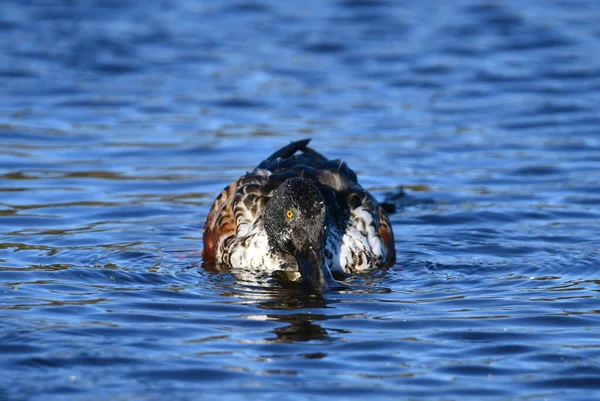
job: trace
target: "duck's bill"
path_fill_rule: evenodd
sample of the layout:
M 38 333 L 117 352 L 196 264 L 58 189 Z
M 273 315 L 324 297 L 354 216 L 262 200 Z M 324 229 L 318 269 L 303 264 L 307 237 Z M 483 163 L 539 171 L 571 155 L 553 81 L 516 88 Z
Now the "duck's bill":
M 317 249 L 313 247 L 299 252 L 296 254 L 296 258 L 298 265 L 300 274 L 303 282 L 313 289 L 319 291 L 323 291 L 324 288 L 338 285 L 338 283 L 334 280 L 328 267 L 324 263 L 322 253 Z

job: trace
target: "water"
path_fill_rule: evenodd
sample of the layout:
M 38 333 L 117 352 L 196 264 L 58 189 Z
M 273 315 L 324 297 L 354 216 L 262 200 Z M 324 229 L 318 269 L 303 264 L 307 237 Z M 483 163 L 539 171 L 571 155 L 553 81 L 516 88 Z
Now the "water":
M 315 1 L 140 2 L 90 1 L 2 2 L 0 23 L 0 400 L 143 400 L 242 399 L 587 400 L 600 398 L 600 101 L 600 4 L 592 1 Z M 391 216 L 397 240 L 397 263 L 393 268 L 349 279 L 350 286 L 315 298 L 267 277 L 251 280 L 202 269 L 201 232 L 206 213 L 218 191 L 280 146 L 302 137 L 313 137 L 313 147 L 333 158 L 343 158 L 358 172 L 360 182 L 382 200 L 396 194 L 397 212 Z

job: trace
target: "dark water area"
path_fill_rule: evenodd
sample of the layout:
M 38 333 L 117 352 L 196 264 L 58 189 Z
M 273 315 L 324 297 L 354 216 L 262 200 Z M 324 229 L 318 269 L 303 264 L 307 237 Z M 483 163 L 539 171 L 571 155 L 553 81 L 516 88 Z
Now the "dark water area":
M 508 400 L 600 400 L 600 4 L 596 1 L 288 1 L 3 1 L 0 10 L 0 400 L 301 400 L 305 399 Z M 391 218 L 396 236 L 397 264 L 388 270 L 348 278 L 347 286 L 317 297 L 269 277 L 244 277 L 202 269 L 202 229 L 209 207 L 220 190 L 280 146 L 303 137 L 312 137 L 314 147 L 331 158 L 343 158 L 358 174 L 360 183 L 381 200 L 394 196 L 398 208 Z

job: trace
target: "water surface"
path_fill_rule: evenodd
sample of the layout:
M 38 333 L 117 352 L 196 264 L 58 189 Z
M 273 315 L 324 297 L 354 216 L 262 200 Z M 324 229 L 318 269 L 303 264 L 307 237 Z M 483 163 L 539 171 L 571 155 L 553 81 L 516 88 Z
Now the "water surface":
M 196 1 L 144 3 L 128 1 L 3 2 L 0 18 L 0 365 L 0 399 L 19 400 L 309 399 L 514 400 L 590 400 L 600 397 L 600 32 L 600 5 L 589 1 L 316 1 Z M 396 234 L 397 262 L 393 268 L 349 279 L 347 288 L 316 297 L 264 276 L 251 279 L 202 269 L 201 234 L 206 213 L 219 190 L 281 146 L 302 137 L 312 137 L 314 147 L 332 158 L 343 158 L 358 173 L 360 182 L 382 200 L 394 195 L 398 211 L 390 217 Z

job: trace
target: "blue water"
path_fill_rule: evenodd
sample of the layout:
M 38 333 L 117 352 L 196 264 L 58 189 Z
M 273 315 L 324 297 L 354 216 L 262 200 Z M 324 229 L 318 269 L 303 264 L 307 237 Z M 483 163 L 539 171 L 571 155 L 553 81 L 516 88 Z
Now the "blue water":
M 3 1 L 0 10 L 0 400 L 305 400 L 594 400 L 600 397 L 600 3 L 594 1 L 318 1 L 151 1 Z M 216 274 L 201 267 L 202 226 L 211 203 L 221 189 L 285 143 L 310 136 L 314 147 L 331 158 L 343 158 L 358 174 L 360 183 L 381 200 L 393 198 L 398 210 L 391 217 L 396 236 L 397 264 L 391 269 L 348 279 L 348 287 L 313 297 L 271 278 Z

